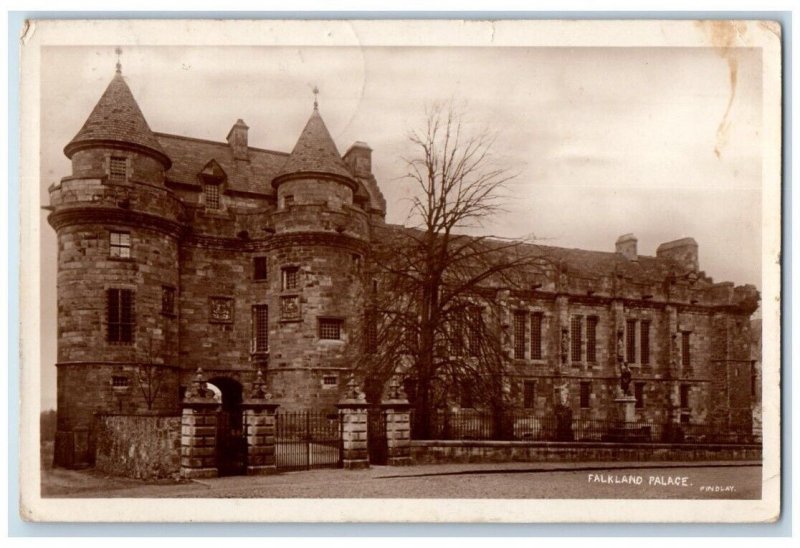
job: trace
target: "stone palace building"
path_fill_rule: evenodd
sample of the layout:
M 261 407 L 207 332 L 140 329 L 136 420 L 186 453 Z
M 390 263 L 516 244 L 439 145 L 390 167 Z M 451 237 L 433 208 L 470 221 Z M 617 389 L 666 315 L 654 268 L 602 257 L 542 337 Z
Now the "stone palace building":
M 372 171 L 370 146 L 357 141 L 341 156 L 315 106 L 291 153 L 251 147 L 246 123 L 237 119 L 223 142 L 152 132 L 119 69 L 64 153 L 72 161 L 72 172 L 50 187 L 49 222 L 58 237 L 58 410 L 56 464 L 70 466 L 90 462 L 91 418 L 97 413 L 178 413 L 183 395 L 198 367 L 220 393 L 223 407 L 237 406 L 245 386 L 262 370 L 270 393 L 282 409 L 331 409 L 346 388 L 349 370 L 346 354 L 364 288 L 360 273 L 377 227 L 385 227 L 386 203 Z M 759 298 L 755 287 L 715 282 L 700 269 L 697 243 L 690 237 L 662 243 L 653 257 L 639 254 L 635 236 L 624 235 L 609 252 L 552 248 L 563 266 L 556 278 L 542 280 L 532 292 L 504 295 L 510 318 L 511 392 L 519 408 L 542 414 L 552 411 L 564 382 L 568 387 L 568 403 L 576 417 L 605 419 L 611 411 L 619 382 L 617 355 L 622 352 L 631 371 L 637 418 L 750 428 L 753 399 L 749 324 Z

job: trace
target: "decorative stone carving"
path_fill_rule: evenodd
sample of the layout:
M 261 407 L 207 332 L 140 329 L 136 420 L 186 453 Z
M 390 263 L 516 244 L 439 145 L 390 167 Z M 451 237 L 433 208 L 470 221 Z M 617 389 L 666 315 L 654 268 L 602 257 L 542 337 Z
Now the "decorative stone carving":
M 211 297 L 209 301 L 210 306 L 209 317 L 210 322 L 215 323 L 233 323 L 233 299 L 229 297 Z
M 300 319 L 300 309 L 299 296 L 295 295 L 289 296 L 282 296 L 280 302 L 281 320 L 296 320 Z

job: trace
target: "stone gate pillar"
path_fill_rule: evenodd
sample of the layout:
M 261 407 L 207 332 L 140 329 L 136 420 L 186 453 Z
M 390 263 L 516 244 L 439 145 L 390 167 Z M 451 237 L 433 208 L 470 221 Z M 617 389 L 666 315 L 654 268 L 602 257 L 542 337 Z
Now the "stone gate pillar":
M 248 475 L 263 475 L 277 472 L 275 449 L 276 440 L 275 433 L 276 410 L 279 405 L 271 402 L 271 395 L 266 393 L 262 370 L 258 370 L 256 379 L 253 383 L 250 393 L 242 402 L 243 418 L 247 443 L 247 466 L 246 471 Z
M 216 458 L 217 416 L 220 404 L 214 400 L 214 393 L 207 388 L 201 369 L 198 369 L 195 378 L 182 403 L 181 444 L 181 476 L 185 478 L 201 478 L 216 477 L 218 473 Z
M 393 377 L 390 382 L 388 395 L 388 399 L 381 404 L 385 411 L 387 447 L 388 457 L 387 464 L 392 466 L 407 465 L 411 464 L 410 449 L 410 405 L 397 377 Z
M 342 425 L 343 466 L 347 469 L 369 468 L 367 441 L 367 420 L 368 406 L 364 393 L 359 390 L 356 380 L 351 378 L 345 398 L 336 404 Z

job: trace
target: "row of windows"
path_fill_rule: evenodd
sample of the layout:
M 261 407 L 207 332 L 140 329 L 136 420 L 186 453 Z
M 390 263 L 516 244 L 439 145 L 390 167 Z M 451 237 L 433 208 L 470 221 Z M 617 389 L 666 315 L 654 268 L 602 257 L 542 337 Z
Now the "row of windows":
M 116 258 L 131 258 L 131 234 L 127 232 L 110 231 L 109 236 L 109 240 L 110 256 Z M 300 278 L 299 267 L 295 266 L 289 266 L 281 268 L 281 286 L 283 290 L 290 290 L 298 288 Z M 268 276 L 267 256 L 253 257 L 253 280 L 266 280 Z M 353 253 L 352 258 L 353 265 L 356 270 L 360 270 L 361 256 Z
M 570 355 L 572 363 L 597 363 L 597 337 L 598 317 L 575 315 L 570 319 Z M 543 314 L 538 312 L 530 315 L 526 312 L 518 311 L 514 314 L 513 332 L 514 336 L 514 359 L 526 359 L 526 335 L 528 331 L 528 323 L 530 320 L 530 334 L 529 359 L 540 361 L 543 357 Z M 627 363 L 646 365 L 651 364 L 651 346 L 650 342 L 651 320 L 628 319 L 626 323 L 625 356 Z M 684 366 L 691 365 L 691 333 L 684 330 L 681 334 L 681 361 Z
M 536 407 L 536 394 L 537 380 L 524 380 L 522 384 L 523 408 L 528 409 L 532 409 Z M 581 381 L 579 385 L 579 404 L 581 408 L 591 408 L 591 401 L 592 385 L 591 381 Z M 637 382 L 633 384 L 634 392 L 634 396 L 636 400 L 635 408 L 645 408 L 645 391 L 646 383 L 642 382 Z M 689 409 L 689 403 L 690 385 L 684 384 L 680 386 L 679 399 L 680 397 L 679 405 L 681 409 Z M 558 400 L 559 395 L 556 394 L 554 399 Z
M 113 288 L 107 290 L 107 341 L 113 343 L 130 343 L 134 342 L 135 312 L 135 298 L 133 290 Z M 266 352 L 268 348 L 268 305 L 253 305 L 253 351 L 258 352 Z M 321 340 L 340 340 L 342 336 L 342 330 L 343 320 L 336 318 L 319 318 L 318 323 L 318 335 Z M 167 286 L 162 286 L 162 314 L 174 314 L 175 288 Z

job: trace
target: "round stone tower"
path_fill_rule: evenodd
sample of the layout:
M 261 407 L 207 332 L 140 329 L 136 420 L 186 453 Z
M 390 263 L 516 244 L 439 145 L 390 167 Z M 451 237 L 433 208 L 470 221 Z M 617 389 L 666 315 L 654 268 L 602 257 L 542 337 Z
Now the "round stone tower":
M 50 214 L 48 219 L 58 237 L 58 366 L 57 385 L 58 410 L 55 464 L 72 468 L 89 464 L 93 458 L 92 420 L 95 413 L 132 413 L 178 410 L 177 339 L 178 242 L 182 229 L 183 205 L 164 184 L 165 172 L 172 165 L 146 121 L 118 67 L 117 72 L 81 129 L 63 151 L 72 163 L 72 173 L 50 188 Z
M 320 115 L 315 102 L 314 109 L 291 154 L 272 182 L 277 195 L 277 209 L 272 218 L 274 232 L 269 247 L 272 295 L 270 309 L 278 312 L 270 315 L 270 359 L 269 378 L 272 392 L 284 409 L 315 407 L 332 409 L 349 374 L 350 366 L 346 357 L 347 345 L 353 342 L 363 313 L 362 271 L 369 239 L 369 213 L 358 183 L 340 155 Z

